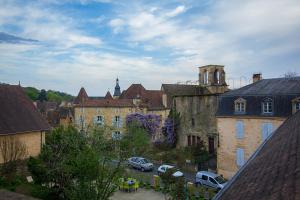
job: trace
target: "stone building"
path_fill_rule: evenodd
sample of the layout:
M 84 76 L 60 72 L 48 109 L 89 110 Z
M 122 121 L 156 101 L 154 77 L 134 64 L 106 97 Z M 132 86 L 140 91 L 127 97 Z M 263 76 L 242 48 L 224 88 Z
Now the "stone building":
M 299 160 L 300 154 L 299 148 L 300 144 L 300 112 L 298 112 L 290 117 L 264 142 L 258 148 L 249 159 L 249 161 L 242 167 L 239 170 L 220 192 L 215 196 L 213 200 L 230 200 L 234 199 L 251 200 L 262 200 L 295 199 L 300 199 L 299 186 L 299 172 L 300 164 Z
M 126 116 L 131 113 L 154 114 L 161 116 L 161 126 L 169 113 L 169 109 L 167 107 L 166 102 L 163 101 L 163 92 L 159 90 L 147 90 L 140 84 L 133 84 L 126 90 L 119 94 L 120 88 L 118 78 L 117 80 L 114 94 L 113 98 L 108 91 L 105 97 L 90 98 L 83 87 L 79 93 L 74 102 L 74 112 L 75 122 L 76 126 L 80 129 L 85 130 L 95 125 L 104 125 L 110 127 L 112 131 L 112 137 L 118 137 L 124 133 L 126 127 L 125 126 Z M 156 136 L 159 137 L 159 132 Z
M 46 121 L 39 112 L 20 86 L 8 85 L 0 85 L 0 137 L 0 141 L 5 139 L 10 136 L 14 137 L 26 145 L 27 151 L 27 156 L 36 156 L 40 154 L 41 148 L 45 141 L 45 132 L 51 129 Z M 3 159 L 0 151 L 0 163 L 3 163 Z
M 195 85 L 167 84 L 163 84 L 161 89 L 166 95 L 167 101 L 169 108 L 176 108 L 176 111 L 180 113 L 181 117 L 179 130 L 178 146 L 190 146 L 195 145 L 201 141 L 206 145 L 210 153 L 214 153 L 218 144 L 218 134 L 215 114 L 217 110 L 218 100 L 218 96 L 228 90 L 225 80 L 225 75 L 224 66 L 218 65 L 208 65 L 206 66 L 199 67 L 199 84 Z
M 219 136 L 219 146 L 217 156 L 217 172 L 227 178 L 231 178 L 244 164 L 262 142 L 266 140 L 287 118 L 300 109 L 300 77 L 290 78 L 284 78 L 264 79 L 260 80 L 260 75 L 254 75 L 254 83 L 241 88 L 226 93 L 220 96 L 217 116 L 217 120 Z

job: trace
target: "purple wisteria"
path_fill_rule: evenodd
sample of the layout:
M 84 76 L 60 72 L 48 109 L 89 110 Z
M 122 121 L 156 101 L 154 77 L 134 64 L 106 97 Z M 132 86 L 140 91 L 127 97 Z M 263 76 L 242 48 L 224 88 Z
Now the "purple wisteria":
M 171 146 L 174 146 L 176 143 L 176 136 L 174 128 L 174 123 L 172 119 L 168 118 L 167 118 L 164 123 L 164 127 L 163 127 L 165 138 L 166 136 L 166 143 Z
M 135 123 L 139 126 L 145 129 L 150 135 L 154 135 L 160 126 L 161 118 L 160 116 L 153 114 L 148 114 L 144 115 L 139 113 L 134 113 L 126 116 L 126 124 L 127 126 L 131 124 L 131 123 Z

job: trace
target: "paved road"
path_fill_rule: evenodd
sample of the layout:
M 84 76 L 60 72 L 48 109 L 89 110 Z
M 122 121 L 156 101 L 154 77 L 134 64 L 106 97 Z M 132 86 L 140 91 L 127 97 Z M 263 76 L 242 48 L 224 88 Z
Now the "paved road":
M 149 176 L 149 177 L 153 182 L 153 175 L 158 175 L 157 170 L 157 168 L 161 165 L 155 164 L 154 165 L 154 169 L 152 171 L 148 171 L 142 172 L 140 170 L 132 168 L 133 167 L 129 167 L 127 168 L 131 171 L 130 172 L 137 174 Z M 194 184 L 195 178 L 195 174 L 193 173 L 188 172 L 181 170 L 180 171 L 184 173 L 184 175 L 186 182 L 193 182 Z

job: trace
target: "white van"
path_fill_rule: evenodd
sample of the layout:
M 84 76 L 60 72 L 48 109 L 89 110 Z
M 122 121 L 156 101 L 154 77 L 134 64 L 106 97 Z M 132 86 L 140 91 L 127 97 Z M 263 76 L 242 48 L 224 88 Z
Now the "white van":
M 195 182 L 196 185 L 200 184 L 201 185 L 205 185 L 214 188 L 218 190 L 222 189 L 226 184 L 227 182 L 222 176 L 215 174 L 211 172 L 203 171 L 199 171 L 198 173 L 197 171 Z

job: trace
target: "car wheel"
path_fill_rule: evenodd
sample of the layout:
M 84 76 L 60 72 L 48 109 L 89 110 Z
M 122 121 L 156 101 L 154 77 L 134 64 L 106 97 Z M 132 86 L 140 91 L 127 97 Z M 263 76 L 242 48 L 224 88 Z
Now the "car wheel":
M 141 170 L 143 172 L 146 170 L 142 167 Z

